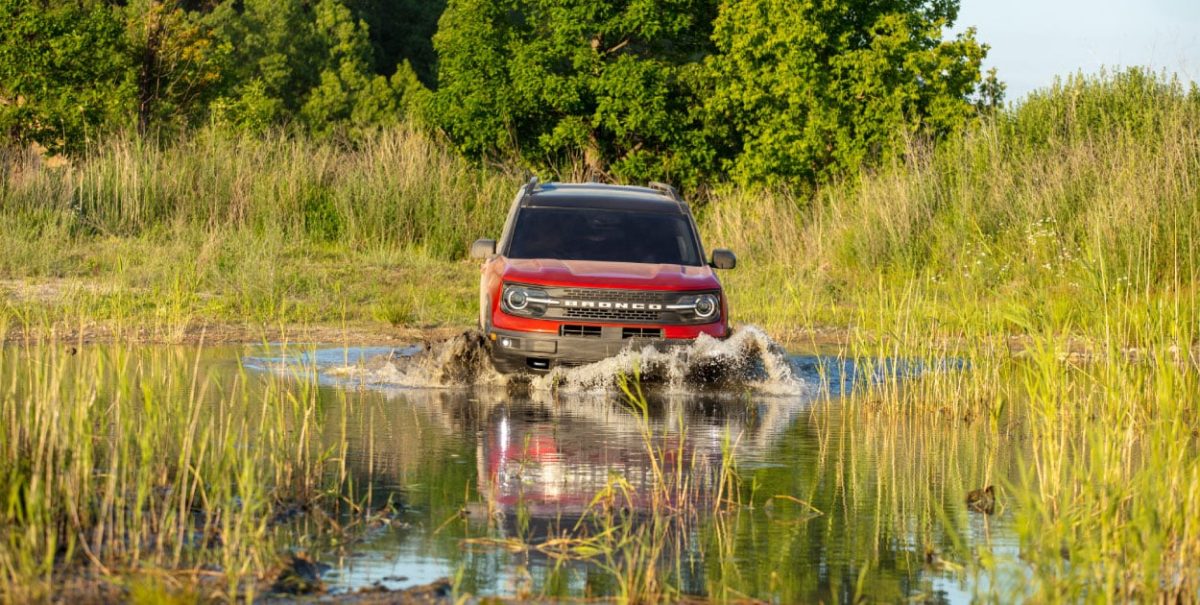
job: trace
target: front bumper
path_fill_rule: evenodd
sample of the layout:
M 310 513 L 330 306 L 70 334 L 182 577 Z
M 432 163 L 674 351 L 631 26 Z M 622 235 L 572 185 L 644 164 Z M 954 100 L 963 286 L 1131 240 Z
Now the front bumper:
M 556 367 L 574 367 L 596 362 L 613 356 L 627 349 L 641 350 L 648 346 L 663 350 L 692 344 L 695 339 L 647 338 L 622 338 L 622 327 L 603 327 L 599 337 L 565 336 L 542 332 L 529 332 L 493 329 L 489 335 L 492 362 L 496 369 L 504 373 L 530 372 L 535 373 L 547 372 Z

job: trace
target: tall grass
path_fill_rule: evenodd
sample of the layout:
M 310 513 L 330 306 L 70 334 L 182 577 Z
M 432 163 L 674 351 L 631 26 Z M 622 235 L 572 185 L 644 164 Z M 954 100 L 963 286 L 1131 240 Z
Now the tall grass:
M 707 245 L 734 247 L 743 267 L 724 275 L 736 317 L 780 329 L 846 328 L 851 350 L 879 360 L 847 409 L 869 415 L 863 429 L 897 467 L 915 417 L 948 431 L 985 426 L 983 440 L 1022 436 L 1029 453 L 1013 472 L 991 474 L 1014 510 L 1029 586 L 1005 597 L 1045 600 L 1195 600 L 1200 556 L 1200 411 L 1200 93 L 1163 78 L 1134 71 L 1064 80 L 934 149 L 915 140 L 906 159 L 804 197 L 787 191 L 719 190 L 697 204 Z M 353 148 L 280 136 L 252 140 L 204 130 L 172 143 L 116 138 L 68 168 L 44 168 L 32 156 L 8 157 L 0 195 L 0 287 L 7 291 L 0 327 L 160 320 L 168 333 L 194 321 L 224 319 L 278 322 L 400 321 L 413 314 L 411 300 L 439 301 L 432 319 L 470 324 L 474 265 L 454 262 L 476 236 L 496 235 L 519 178 L 468 166 L 423 133 L 395 129 Z M 307 397 L 265 396 L 263 418 L 248 418 L 236 401 L 217 402 L 212 415 L 198 413 L 204 385 L 187 372 L 160 373 L 116 349 L 82 363 L 65 360 L 59 348 L 44 344 L 19 353 L 0 351 L 0 421 L 0 529 L 10 546 L 0 551 L 0 580 L 8 594 L 44 595 L 61 564 L 196 566 L 215 561 L 236 581 L 265 560 L 257 545 L 271 501 L 311 493 L 321 457 L 298 444 L 312 405 Z M 609 564 L 631 600 L 671 597 L 677 590 L 626 562 L 649 562 L 672 535 L 665 525 L 608 534 Z M 883 472 L 872 494 L 899 510 L 914 504 L 927 530 L 948 496 Z M 226 549 L 210 550 L 198 546 L 218 528 Z M 979 554 L 978 569 L 1000 575 L 1002 566 Z M 97 395 L 104 380 L 120 385 L 112 397 Z M 39 287 L 56 278 L 67 282 L 43 296 Z M 245 443 L 263 456 L 238 456 Z
M 840 324 L 851 322 L 861 301 L 874 299 L 881 286 L 895 294 L 913 288 L 923 295 L 927 318 L 936 317 L 948 333 L 974 325 L 1003 326 L 1013 306 L 1028 314 L 1034 329 L 1070 327 L 1095 333 L 1104 329 L 1103 300 L 1137 294 L 1163 300 L 1195 300 L 1200 228 L 1200 91 L 1137 70 L 1118 74 L 1069 78 L 990 118 L 964 136 L 941 143 L 935 150 L 914 141 L 906 160 L 818 192 L 811 200 L 779 192 L 732 191 L 720 195 L 707 206 L 703 222 L 709 241 L 737 248 L 748 271 L 730 273 L 735 298 L 748 289 L 745 314 L 779 324 L 793 318 Z M 782 266 L 793 276 L 782 293 L 767 286 L 778 282 Z
M 355 148 L 278 134 L 254 139 L 207 128 L 170 142 L 146 141 L 131 135 L 114 137 L 70 165 L 50 169 L 29 153 L 7 157 L 0 197 L 0 293 L 7 294 L 7 313 L 17 317 L 13 327 L 45 331 L 84 319 L 107 325 L 117 316 L 131 318 L 145 328 L 163 320 L 170 324 L 149 337 L 176 341 L 189 325 L 206 322 L 267 324 L 384 324 L 396 320 L 394 309 L 410 305 L 418 291 L 430 290 L 416 313 L 403 313 L 404 323 L 426 325 L 471 319 L 470 267 L 442 260 L 461 257 L 472 238 L 497 233 L 517 179 L 475 169 L 426 135 L 402 128 L 380 133 Z M 46 296 L 30 295 L 25 283 L 48 289 Z M 25 319 L 31 312 L 45 316 L 33 327 Z
M 1194 601 L 1200 544 L 1198 499 L 1200 335 L 1198 288 L 1200 209 L 1200 91 L 1135 71 L 1109 77 L 1073 78 L 1034 96 L 967 137 L 860 180 L 849 197 L 838 190 L 823 193 L 792 253 L 831 261 L 813 272 L 815 281 L 834 292 L 848 306 L 833 313 L 862 329 L 856 349 L 882 357 L 915 356 L 926 365 L 953 355 L 970 369 L 960 379 L 928 372 L 900 388 L 894 374 L 866 391 L 889 409 L 949 409 L 951 419 L 1000 418 L 1011 412 L 1028 433 L 1029 454 L 1016 476 L 997 477 L 1014 505 L 1022 559 L 1033 572 L 1003 599 L 1032 598 L 1042 601 Z M 1001 591 L 1001 567 L 982 562 Z M 940 356 L 930 343 L 951 344 Z
M 71 348 L 51 343 L 38 343 L 0 349 L 0 601 L 49 600 L 62 579 L 86 572 L 113 577 L 161 570 L 189 587 L 204 579 L 204 593 L 229 599 L 252 597 L 260 575 L 277 562 L 272 520 L 278 510 L 290 506 L 338 506 L 342 477 L 331 471 L 330 460 L 341 451 L 314 449 L 318 407 L 315 378 L 260 380 L 234 373 L 231 384 L 215 384 L 200 367 L 201 350 L 156 355 L 121 345 Z
M 721 188 L 695 201 L 707 245 L 735 248 L 743 266 L 725 275 L 737 318 L 781 329 L 852 324 L 861 305 L 885 289 L 895 296 L 912 289 L 922 297 L 925 319 L 937 319 L 943 334 L 952 335 L 972 325 L 1007 326 L 1013 309 L 1028 315 L 1036 328 L 1099 332 L 1105 321 L 1096 311 L 1107 298 L 1149 293 L 1158 300 L 1195 299 L 1200 222 L 1200 92 L 1159 76 L 1136 71 L 1069 78 L 985 119 L 962 136 L 932 146 L 913 140 L 906 158 L 810 194 Z M 279 134 L 252 138 L 204 128 L 174 141 L 146 141 L 130 135 L 110 139 L 66 167 L 50 168 L 28 153 L 6 153 L 0 197 L 0 279 L 120 282 L 125 291 L 170 290 L 185 294 L 186 316 L 224 321 L 248 316 L 288 322 L 403 322 L 405 296 L 379 302 L 400 284 L 374 286 L 399 270 L 420 265 L 409 279 L 443 300 L 459 300 L 472 285 L 470 263 L 442 263 L 463 258 L 470 240 L 498 235 L 509 201 L 522 180 L 517 174 L 473 166 L 421 131 L 402 127 L 377 133 L 354 146 Z M 438 305 L 438 315 L 459 326 L 472 324 L 471 305 Z M 442 279 L 421 280 L 419 274 L 440 263 Z M 166 312 L 150 301 L 141 301 L 144 315 Z M 81 311 L 100 314 L 95 303 Z
M 1028 402 L 1032 454 L 1023 474 L 1012 479 L 1019 508 L 1018 529 L 1036 580 L 1033 585 L 1040 600 L 1122 600 L 1180 602 L 1194 601 L 1200 594 L 1200 481 L 1200 353 L 1178 343 L 1196 343 L 1200 334 L 1195 306 L 1170 323 L 1160 323 L 1136 309 L 1108 309 L 1114 322 L 1134 331 L 1137 347 L 1129 350 L 1127 337 L 1109 336 L 1100 356 L 1082 361 L 1061 359 L 1054 336 L 1035 337 L 1028 361 L 1020 366 L 1020 391 Z
M 26 157 L 10 170 L 0 197 L 0 208 L 9 220 L 21 220 L 35 233 L 46 228 L 56 235 L 137 236 L 187 228 L 209 233 L 244 229 L 260 235 L 273 235 L 315 243 L 334 242 L 360 251 L 390 247 L 422 249 L 439 258 L 461 256 L 473 236 L 497 230 L 513 188 L 505 179 L 455 158 L 449 149 L 417 131 L 403 128 L 383 132 L 354 148 L 279 134 L 257 137 L 241 136 L 213 129 L 198 130 L 177 141 L 162 143 L 125 135 L 109 139 L 74 164 L 55 169 L 38 168 L 36 158 Z
M 1055 330 L 1038 327 L 1030 315 L 1014 312 L 1008 321 L 1027 335 L 1019 351 L 1008 349 L 1007 325 L 996 328 L 982 323 L 964 327 L 961 341 L 947 342 L 936 337 L 938 324 L 926 323 L 922 298 L 877 297 L 858 321 L 870 329 L 856 333 L 850 347 L 863 356 L 853 398 L 844 405 L 863 425 L 901 428 L 916 417 L 931 430 L 948 435 L 969 431 L 1020 453 L 1015 462 L 988 474 L 1011 511 L 1020 545 L 1019 560 L 1007 560 L 981 549 L 971 569 L 990 578 L 983 596 L 1004 601 L 1033 599 L 1040 602 L 1119 601 L 1191 602 L 1200 592 L 1196 571 L 1200 556 L 1200 488 L 1196 482 L 1200 468 L 1200 321 L 1198 306 L 1152 292 L 1109 298 L 1096 313 L 1111 329 L 1094 332 L 1084 348 L 1068 325 Z M 903 429 L 918 439 L 923 432 Z

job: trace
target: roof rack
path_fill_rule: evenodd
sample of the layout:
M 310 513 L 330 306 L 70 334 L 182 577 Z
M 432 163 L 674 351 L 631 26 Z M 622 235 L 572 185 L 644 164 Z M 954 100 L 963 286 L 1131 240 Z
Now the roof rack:
M 685 203 L 683 199 L 679 194 L 675 188 L 668 184 L 656 181 L 652 181 L 648 183 L 648 187 L 665 195 L 682 204 Z
M 530 177 L 524 186 L 520 190 L 521 204 L 523 207 L 539 186 L 539 180 L 537 176 L 530 176 Z

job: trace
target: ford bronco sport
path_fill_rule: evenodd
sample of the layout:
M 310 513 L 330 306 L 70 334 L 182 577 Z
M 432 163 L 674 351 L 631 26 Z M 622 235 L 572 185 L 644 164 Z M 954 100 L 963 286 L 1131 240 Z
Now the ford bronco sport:
M 737 264 L 733 252 L 717 248 L 707 263 L 689 206 L 671 187 L 658 183 L 640 187 L 593 184 L 539 184 L 535 177 L 520 189 L 510 209 L 500 241 L 481 239 L 472 244 L 471 256 L 485 260 L 482 268 L 479 323 L 489 342 L 493 364 L 500 372 L 544 372 L 558 366 L 578 366 L 604 359 L 628 347 L 640 348 L 650 345 L 660 348 L 689 343 L 702 334 L 724 339 L 729 331 L 727 302 L 713 269 L 731 269 Z

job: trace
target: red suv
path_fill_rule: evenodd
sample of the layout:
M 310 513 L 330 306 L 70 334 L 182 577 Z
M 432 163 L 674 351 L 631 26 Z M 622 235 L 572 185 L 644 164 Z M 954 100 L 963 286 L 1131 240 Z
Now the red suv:
M 689 343 L 703 333 L 721 339 L 729 334 L 727 303 L 713 268 L 733 269 L 737 259 L 729 250 L 717 249 L 707 263 L 691 211 L 672 187 L 658 183 L 640 187 L 593 184 L 539 184 L 536 177 L 520 189 L 508 215 L 500 241 L 480 239 L 471 246 L 472 257 L 486 259 L 482 268 L 479 324 L 490 342 L 493 364 L 502 372 L 545 372 L 557 366 L 576 366 L 604 359 L 628 347 L 665 346 Z

